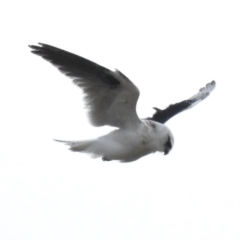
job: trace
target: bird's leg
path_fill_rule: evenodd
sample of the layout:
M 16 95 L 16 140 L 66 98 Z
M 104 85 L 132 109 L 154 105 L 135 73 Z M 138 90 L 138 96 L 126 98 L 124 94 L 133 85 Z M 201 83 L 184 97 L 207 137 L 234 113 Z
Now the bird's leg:
M 111 159 L 109 159 L 103 156 L 102 159 L 104 161 L 111 161 Z

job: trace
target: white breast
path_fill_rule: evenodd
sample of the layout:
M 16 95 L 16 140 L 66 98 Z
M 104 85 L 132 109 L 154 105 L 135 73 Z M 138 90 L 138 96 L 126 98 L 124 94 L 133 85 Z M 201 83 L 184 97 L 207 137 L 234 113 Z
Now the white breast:
M 166 126 L 149 120 L 141 120 L 143 121 L 134 128 L 130 129 L 119 129 L 112 132 L 105 136 L 101 137 L 92 145 L 91 149 L 96 155 L 104 157 L 108 159 L 115 159 L 125 161 L 132 161 L 142 157 L 148 154 L 158 151 L 164 151 L 164 145 L 166 141 L 169 130 Z

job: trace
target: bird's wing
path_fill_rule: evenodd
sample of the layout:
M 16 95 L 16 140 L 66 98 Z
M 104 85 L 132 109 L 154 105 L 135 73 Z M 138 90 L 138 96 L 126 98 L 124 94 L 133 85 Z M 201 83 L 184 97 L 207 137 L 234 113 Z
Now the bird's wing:
M 216 85 L 216 83 L 217 82 L 213 81 L 209 83 L 205 86 L 206 87 L 201 88 L 197 94 L 188 99 L 175 104 L 170 105 L 169 107 L 163 110 L 157 109 L 159 108 L 154 108 L 156 111 L 152 117 L 148 119 L 162 123 L 164 123 L 177 114 L 183 111 L 191 108 L 202 101 L 203 100 L 212 92 Z
M 95 126 L 99 126 L 108 125 L 123 128 L 131 124 L 135 124 L 140 121 L 136 113 L 136 105 L 139 95 L 139 91 L 135 85 L 125 76 L 119 70 L 112 71 L 84 58 L 52 46 L 45 44 L 39 43 L 40 46 L 30 45 L 29 47 L 33 49 L 33 53 L 42 57 L 57 67 L 62 72 L 69 77 L 71 77 L 76 85 L 82 88 L 85 94 L 85 98 L 91 123 Z

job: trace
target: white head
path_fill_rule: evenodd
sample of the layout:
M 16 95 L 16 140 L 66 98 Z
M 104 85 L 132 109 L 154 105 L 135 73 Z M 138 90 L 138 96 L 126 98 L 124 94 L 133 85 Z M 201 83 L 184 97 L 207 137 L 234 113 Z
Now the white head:
M 164 155 L 167 155 L 171 150 L 174 144 L 174 139 L 172 134 L 169 130 L 169 136 L 168 134 L 167 140 L 164 145 Z
M 174 138 L 172 133 L 168 127 L 163 124 L 159 123 L 158 123 L 151 121 L 150 125 L 153 129 L 153 131 L 155 130 L 156 137 L 157 137 L 156 142 L 158 151 L 160 152 L 164 152 L 164 155 L 167 155 L 171 150 L 174 144 Z
M 163 136 L 162 137 L 161 146 L 162 144 L 163 148 L 164 155 L 167 155 L 171 150 L 174 144 L 174 139 L 173 135 L 170 130 L 169 128 L 164 125 L 163 125 L 164 127 L 162 133 Z

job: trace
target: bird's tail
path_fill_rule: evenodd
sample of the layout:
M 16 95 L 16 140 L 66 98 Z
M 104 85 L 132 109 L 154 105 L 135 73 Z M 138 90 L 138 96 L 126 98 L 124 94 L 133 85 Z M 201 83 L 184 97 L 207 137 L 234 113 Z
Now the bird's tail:
M 89 152 L 89 148 L 94 142 L 94 140 L 78 141 L 68 141 L 58 140 L 54 139 L 55 141 L 64 143 L 65 144 L 70 146 L 69 150 L 76 152 Z

